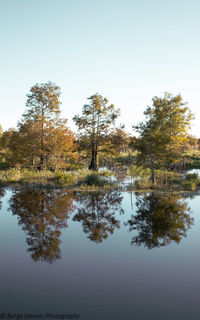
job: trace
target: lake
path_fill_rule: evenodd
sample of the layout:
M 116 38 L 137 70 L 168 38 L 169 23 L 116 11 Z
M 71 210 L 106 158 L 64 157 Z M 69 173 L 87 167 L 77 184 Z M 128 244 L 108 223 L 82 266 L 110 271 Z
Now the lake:
M 0 189 L 0 251 L 1 255 L 0 274 L 0 314 L 7 318 L 9 313 L 15 318 L 35 318 L 40 315 L 40 319 L 79 319 L 83 320 L 98 319 L 199 319 L 200 307 L 200 195 L 191 196 L 157 193 L 138 193 L 115 190 L 106 193 L 100 192 L 83 192 L 55 189 L 28 189 L 17 187 Z

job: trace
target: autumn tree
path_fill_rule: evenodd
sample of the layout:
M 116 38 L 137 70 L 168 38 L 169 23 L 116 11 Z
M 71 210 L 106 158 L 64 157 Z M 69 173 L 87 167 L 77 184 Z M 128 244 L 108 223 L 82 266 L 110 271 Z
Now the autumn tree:
M 62 167 L 66 167 L 67 160 L 72 160 L 76 157 L 73 152 L 75 148 L 74 142 L 75 138 L 73 133 L 67 126 L 67 120 L 60 117 L 60 104 L 61 106 L 60 97 L 60 88 L 51 82 L 43 84 L 37 84 L 30 89 L 30 93 L 27 95 L 26 110 L 23 116 L 22 121 L 18 123 L 18 136 L 17 143 L 19 152 L 22 156 L 21 159 L 21 163 L 36 166 L 40 169 L 43 169 L 49 166 L 55 169 Z
M 19 151 L 17 147 L 17 139 L 18 133 L 17 135 L 17 130 L 13 128 L 10 128 L 2 133 L 2 135 L 0 139 L 0 147 L 1 145 L 0 152 L 0 156 L 2 163 L 5 167 L 5 168 L 8 166 L 12 166 L 14 162 L 16 163 L 19 155 Z
M 79 138 L 86 151 L 89 151 L 91 161 L 90 162 L 89 169 L 97 171 L 98 169 L 98 155 L 99 151 L 103 148 L 106 140 L 115 121 L 119 114 L 119 109 L 116 110 L 113 104 L 108 105 L 108 100 L 100 95 L 96 94 L 88 98 L 90 103 L 83 106 L 82 115 L 76 115 L 73 119 L 79 130 Z
M 139 124 L 133 128 L 139 133 L 139 137 L 136 139 L 135 146 L 138 151 L 137 164 L 141 165 L 145 167 L 151 168 L 151 179 L 152 183 L 155 183 L 155 175 L 154 171 L 156 167 L 172 168 L 173 163 L 179 160 L 184 146 L 188 139 L 188 130 L 193 116 L 187 104 L 183 102 L 181 95 L 173 96 L 167 92 L 164 97 L 165 98 L 154 97 L 152 107 L 148 107 L 144 113 L 146 117 L 146 121 Z
M 5 162 L 6 149 L 5 138 L 5 134 L 4 134 L 2 126 L 0 124 L 0 160 L 1 164 L 3 162 Z
M 113 129 L 108 137 L 107 141 L 108 149 L 110 148 L 112 154 L 117 155 L 119 155 L 120 152 L 124 152 L 125 153 L 128 151 L 130 142 L 130 136 L 124 129 L 124 125 L 120 125 L 120 127 L 117 127 Z

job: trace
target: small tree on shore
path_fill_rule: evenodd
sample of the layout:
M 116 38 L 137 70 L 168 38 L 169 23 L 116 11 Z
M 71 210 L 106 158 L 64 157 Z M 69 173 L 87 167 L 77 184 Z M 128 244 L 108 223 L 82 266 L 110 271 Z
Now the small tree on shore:
M 89 150 L 91 158 L 89 169 L 96 171 L 98 170 L 98 152 L 100 147 L 105 143 L 106 139 L 110 132 L 111 128 L 119 114 L 119 109 L 116 110 L 113 104 L 108 105 L 108 100 L 100 95 L 96 94 L 88 98 L 90 102 L 90 104 L 83 105 L 82 116 L 76 115 L 73 119 L 79 130 L 79 138 L 85 141 L 85 149 Z

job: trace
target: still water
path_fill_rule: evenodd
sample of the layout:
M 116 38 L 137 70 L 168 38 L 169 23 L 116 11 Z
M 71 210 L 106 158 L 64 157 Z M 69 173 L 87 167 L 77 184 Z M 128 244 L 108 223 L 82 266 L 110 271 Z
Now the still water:
M 155 193 L 135 193 L 115 191 L 104 193 L 90 192 L 76 192 L 60 190 L 10 188 L 0 191 L 0 313 L 25 314 L 42 314 L 44 319 L 48 319 L 47 313 L 54 315 L 79 315 L 82 320 L 99 319 L 200 319 L 200 196 L 183 196 Z

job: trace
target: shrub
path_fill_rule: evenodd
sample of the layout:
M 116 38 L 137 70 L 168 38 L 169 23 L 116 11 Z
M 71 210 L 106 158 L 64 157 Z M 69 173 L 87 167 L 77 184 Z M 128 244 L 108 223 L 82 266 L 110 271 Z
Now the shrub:
M 57 181 L 60 183 L 68 184 L 71 185 L 69 184 L 74 184 L 76 181 L 76 177 L 74 173 L 69 173 L 65 171 L 60 171 L 56 172 L 55 176 Z
M 103 171 L 99 171 L 98 174 L 100 176 L 106 177 L 107 178 L 111 176 L 112 174 L 113 176 L 113 173 L 107 170 L 101 170 Z
M 187 175 L 186 173 L 185 180 L 188 181 L 194 181 L 198 182 L 199 178 L 197 173 L 188 173 Z
M 103 186 L 105 184 L 105 180 L 102 179 L 98 174 L 94 173 L 87 175 L 83 181 L 83 184 L 90 186 Z
M 0 172 L 0 180 L 4 182 L 16 182 L 20 180 L 21 178 L 21 172 L 17 169 L 12 168 L 12 169 L 7 170 L 3 171 Z
M 148 177 L 150 176 L 151 172 L 149 168 L 144 168 L 141 166 L 140 166 L 133 165 L 129 167 L 127 171 L 127 174 L 132 177 L 139 177 L 143 178 Z
M 151 182 L 149 180 L 145 179 L 137 179 L 139 180 L 135 180 L 135 185 L 136 189 L 142 190 L 146 189 L 150 189 L 152 186 Z
M 197 187 L 196 183 L 194 182 L 196 181 L 191 181 L 193 180 L 189 181 L 184 181 L 182 184 L 183 189 L 189 191 L 195 191 Z

